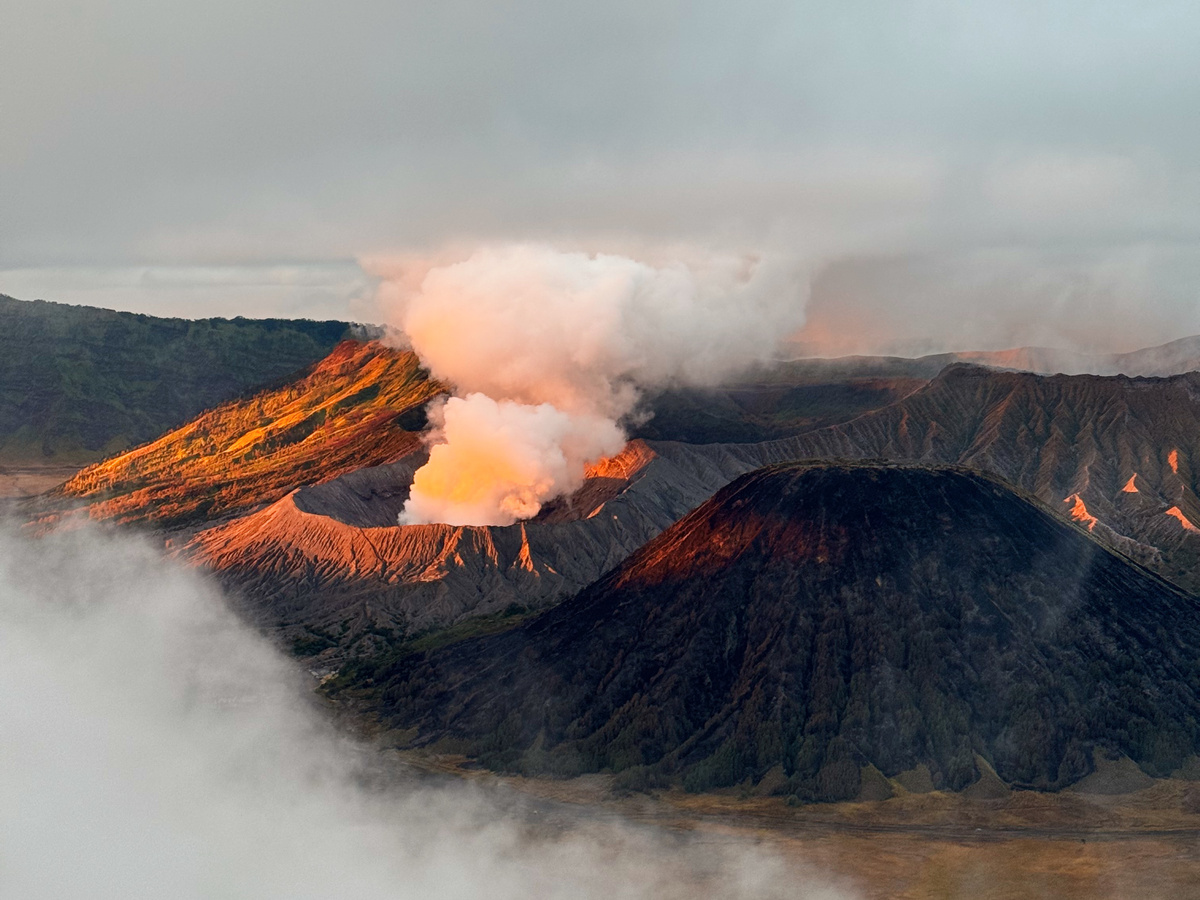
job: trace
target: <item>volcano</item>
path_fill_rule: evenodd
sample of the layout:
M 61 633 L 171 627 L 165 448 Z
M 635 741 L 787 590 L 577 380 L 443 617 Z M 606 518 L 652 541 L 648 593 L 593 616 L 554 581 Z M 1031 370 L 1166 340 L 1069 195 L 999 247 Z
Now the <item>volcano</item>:
M 741 477 L 577 596 L 508 632 L 347 667 L 337 683 L 365 694 L 388 725 L 409 735 L 415 745 L 467 752 L 495 769 L 563 775 L 610 769 L 638 782 L 669 780 L 695 791 L 776 777 L 776 790 L 810 799 L 835 800 L 859 796 L 866 778 L 927 771 L 933 787 L 957 790 L 994 775 L 1013 786 L 1059 789 L 1089 774 L 1097 754 L 1129 757 L 1151 775 L 1169 774 L 1200 748 L 1200 601 L 1096 542 L 1088 533 L 991 477 L 965 469 L 888 464 L 796 464 L 771 466 Z
M 715 487 L 764 464 L 807 458 L 872 458 L 963 465 L 990 472 L 1038 497 L 1066 518 L 1087 522 L 1096 537 L 1191 590 L 1199 590 L 1200 534 L 1187 526 L 1200 520 L 1193 461 L 1200 459 L 1200 372 L 1163 378 L 1078 376 L 1043 376 L 957 364 L 944 369 L 931 383 L 892 405 L 839 424 L 781 440 L 761 443 L 692 445 L 652 441 L 655 452 Z M 1132 478 L 1138 491 L 1126 491 Z

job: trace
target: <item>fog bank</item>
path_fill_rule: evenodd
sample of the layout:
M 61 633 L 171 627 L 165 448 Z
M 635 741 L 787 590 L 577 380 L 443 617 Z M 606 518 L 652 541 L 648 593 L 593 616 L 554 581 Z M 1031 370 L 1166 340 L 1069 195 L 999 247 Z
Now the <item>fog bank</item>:
M 0 533 L 0 718 L 6 725 L 0 748 L 0 896 L 27 898 L 319 898 L 359 896 L 389 898 L 593 898 L 802 897 L 824 900 L 846 897 L 810 874 L 745 845 L 692 846 L 688 841 L 611 822 L 582 822 L 559 833 L 534 827 L 518 803 L 466 785 L 421 786 L 390 777 L 376 756 L 333 732 L 307 699 L 309 684 L 290 664 L 229 614 L 213 587 L 131 539 L 81 532 L 34 542 Z

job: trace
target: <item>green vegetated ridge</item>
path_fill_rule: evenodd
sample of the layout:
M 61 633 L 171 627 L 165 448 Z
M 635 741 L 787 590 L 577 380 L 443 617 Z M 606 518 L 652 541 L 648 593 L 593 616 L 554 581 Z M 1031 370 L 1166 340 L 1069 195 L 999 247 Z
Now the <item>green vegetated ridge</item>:
M 0 295 L 0 462 L 12 464 L 86 463 L 148 441 L 215 405 L 298 370 L 324 357 L 352 328 L 345 322 L 272 319 L 171 319 L 40 301 L 27 302 Z
M 781 771 L 775 791 L 804 799 L 839 800 L 860 796 L 865 772 L 893 777 L 927 769 L 932 787 L 960 790 L 995 773 L 1009 785 L 1053 791 L 1087 776 L 1098 756 L 1127 756 L 1155 777 L 1177 770 L 1200 748 L 1200 602 L 1052 515 L 1034 499 L 972 470 L 906 465 L 825 463 L 774 465 L 742 477 L 571 600 L 507 631 L 349 667 L 332 687 L 376 709 L 387 726 L 415 736 L 414 744 L 468 753 L 494 769 L 561 776 L 608 769 L 632 786 L 674 783 L 696 791 L 757 781 Z

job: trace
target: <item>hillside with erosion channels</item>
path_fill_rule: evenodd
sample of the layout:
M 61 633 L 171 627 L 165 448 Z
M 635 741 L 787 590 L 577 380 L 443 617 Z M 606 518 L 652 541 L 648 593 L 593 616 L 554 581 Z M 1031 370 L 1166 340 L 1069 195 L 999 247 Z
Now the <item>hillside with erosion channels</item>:
M 701 481 L 717 485 L 767 463 L 806 458 L 878 458 L 964 465 L 993 473 L 1030 493 L 1109 544 L 1191 590 L 1200 589 L 1200 502 L 1197 498 L 1196 461 L 1200 459 L 1200 372 L 1164 378 L 1041 376 L 958 364 L 947 368 L 929 384 L 895 404 L 844 423 L 775 442 L 695 446 L 655 441 L 654 451 Z
M 695 445 L 672 441 L 632 441 L 618 457 L 595 464 L 575 495 L 552 502 L 532 521 L 504 527 L 397 526 L 415 471 L 425 460 L 422 404 L 440 392 L 410 354 L 350 341 L 302 377 L 247 399 L 225 404 L 150 444 L 87 469 L 36 508 L 45 528 L 79 516 L 148 526 L 165 533 L 179 553 L 218 576 L 252 620 L 278 630 L 322 668 L 482 616 L 527 613 L 570 597 L 739 475 L 765 464 L 796 459 L 886 459 L 959 464 L 990 471 L 1031 493 L 1097 538 L 1192 590 L 1199 585 L 1200 519 L 1192 462 L 1200 451 L 1200 411 L 1195 398 L 1200 375 L 1154 378 L 1044 376 L 952 365 L 929 381 L 905 382 L 899 401 L 855 416 L 863 401 L 863 382 L 854 382 L 838 413 L 837 369 L 761 372 L 726 390 L 743 404 L 718 406 L 727 421 L 757 428 L 754 417 L 792 390 L 818 387 L 838 422 L 769 442 Z M 750 382 L 768 388 L 752 404 L 742 392 Z
M 546 507 L 534 520 L 507 526 L 396 525 L 396 517 L 408 495 L 413 469 L 425 458 L 420 454 L 392 465 L 364 469 L 292 493 L 263 510 L 199 532 L 183 550 L 192 560 L 216 573 L 242 605 L 243 613 L 264 625 L 278 627 L 308 654 L 372 653 L 425 631 L 474 617 L 522 612 L 560 602 L 603 574 L 709 496 L 711 489 L 658 457 L 642 442 L 631 442 L 620 455 L 590 466 L 584 484 L 573 494 Z
M 323 358 L 352 328 L 345 322 L 271 319 L 171 319 L 40 301 L 26 302 L 0 295 L 0 466 L 79 466 L 149 441 L 214 406 L 293 373 Z
M 300 378 L 248 398 L 225 403 L 146 445 L 85 469 L 59 488 L 42 521 L 83 513 L 96 520 L 150 525 L 159 528 L 180 528 L 245 512 L 283 497 L 298 486 L 315 484 L 360 467 L 390 463 L 423 449 L 417 432 L 425 425 L 423 406 L 443 389 L 430 380 L 413 353 L 390 350 L 377 343 L 346 341 Z M 69 511 L 75 504 L 83 504 L 81 511 Z
M 603 490 L 604 503 L 577 501 L 552 505 L 534 522 L 502 528 L 397 527 L 394 523 L 419 456 L 387 468 L 346 475 L 314 490 L 303 490 L 249 519 L 202 531 L 187 550 L 196 561 L 217 572 L 259 622 L 281 626 L 305 647 L 333 659 L 343 652 L 366 652 L 380 643 L 372 634 L 380 629 L 389 641 L 512 606 L 536 607 L 566 598 L 739 475 L 765 464 L 799 458 L 882 458 L 960 464 L 990 471 L 1037 496 L 1060 516 L 1187 587 L 1195 588 L 1199 536 L 1191 459 L 1199 452 L 1200 410 L 1192 395 L 1196 374 L 1164 379 L 1045 377 L 956 365 L 899 403 L 842 424 L 773 443 L 694 445 L 671 442 L 633 442 L 622 456 L 622 479 L 590 479 L 583 492 Z M 528 541 L 533 566 L 518 561 Z
M 693 791 L 757 781 L 776 793 L 823 801 L 887 796 L 890 781 L 997 796 L 1012 786 L 1057 790 L 1089 774 L 1096 760 L 1128 757 L 1149 775 L 1166 775 L 1187 764 L 1200 746 L 1200 603 L 989 476 L 962 469 L 878 464 L 786 464 L 744 475 L 574 598 L 507 631 L 421 652 L 411 650 L 347 665 L 331 689 L 365 702 L 413 745 L 469 754 L 494 769 L 561 776 L 610 769 L 628 786 L 675 783 Z

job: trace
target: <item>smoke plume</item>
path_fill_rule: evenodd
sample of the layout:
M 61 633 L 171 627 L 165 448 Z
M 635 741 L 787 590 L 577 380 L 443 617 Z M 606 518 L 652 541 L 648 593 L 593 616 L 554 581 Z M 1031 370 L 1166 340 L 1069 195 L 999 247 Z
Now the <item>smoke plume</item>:
M 505 524 L 536 514 L 542 502 L 579 486 L 586 463 L 618 451 L 624 438 L 618 422 L 634 412 L 640 389 L 674 383 L 707 384 L 773 355 L 779 341 L 803 325 L 806 279 L 794 259 L 727 257 L 654 265 L 621 256 L 559 251 L 544 245 L 519 244 L 481 249 L 461 261 L 435 265 L 406 263 L 370 266 L 385 279 L 379 295 L 388 314 L 435 376 L 454 385 L 460 396 L 446 405 L 444 425 L 434 433 L 430 462 L 419 472 L 402 523 Z
M 80 532 L 27 542 L 0 529 L 0 722 L 0 896 L 36 900 L 55 898 L 253 898 L 259 900 L 344 897 L 511 900 L 792 897 L 832 900 L 843 895 L 802 869 L 734 840 L 697 846 L 654 829 L 539 809 L 504 791 L 405 776 L 397 763 L 337 735 L 316 710 L 291 664 L 232 616 L 208 583 L 131 539 Z
M 439 433 L 443 442 L 431 446 L 429 463 L 416 472 L 411 496 L 402 516 L 406 523 L 445 521 L 456 523 L 488 522 L 500 517 L 509 522 L 534 516 L 547 499 L 575 490 L 581 483 L 585 465 L 592 460 L 620 452 L 625 438 L 613 420 L 586 412 L 569 414 L 547 403 L 534 406 L 507 400 L 497 401 L 477 392 L 462 398 L 450 398 L 442 409 Z

